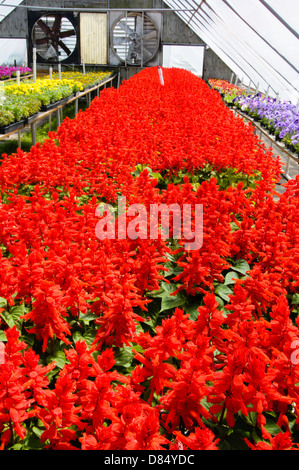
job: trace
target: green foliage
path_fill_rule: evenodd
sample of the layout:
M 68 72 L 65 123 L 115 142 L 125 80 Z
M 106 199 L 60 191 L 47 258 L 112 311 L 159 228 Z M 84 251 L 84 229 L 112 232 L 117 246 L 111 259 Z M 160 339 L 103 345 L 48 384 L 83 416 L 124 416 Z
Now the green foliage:
M 8 95 L 3 102 L 2 106 L 0 106 L 0 127 L 3 127 L 12 123 L 17 122 L 38 112 L 41 106 L 41 102 L 39 98 L 33 95 L 21 96 Z
M 189 172 L 185 170 L 180 170 L 176 172 L 171 172 L 168 170 L 161 173 L 154 173 L 150 168 L 146 167 L 146 168 L 150 173 L 152 177 L 158 179 L 158 188 L 162 189 L 167 187 L 170 184 L 175 184 L 179 185 L 184 183 L 184 179 L 188 176 L 189 182 L 193 185 L 193 189 L 196 191 L 203 181 L 208 181 L 212 178 L 216 179 L 219 186 L 222 190 L 226 190 L 229 187 L 236 187 L 241 181 L 243 184 L 243 189 L 254 188 L 257 181 L 261 180 L 261 174 L 257 171 L 250 175 L 242 172 L 238 172 L 238 170 L 234 168 L 224 168 L 222 169 L 216 168 L 209 164 L 206 164 L 205 166 L 196 170 L 196 172 Z M 135 172 L 132 174 L 136 175 L 140 174 L 139 164 Z

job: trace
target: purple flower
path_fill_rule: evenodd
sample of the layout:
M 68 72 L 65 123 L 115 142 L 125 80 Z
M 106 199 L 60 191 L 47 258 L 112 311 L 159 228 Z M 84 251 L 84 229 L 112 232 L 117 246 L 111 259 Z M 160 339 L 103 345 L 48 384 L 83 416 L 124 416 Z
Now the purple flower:
M 289 139 L 293 136 L 297 144 L 299 129 L 299 113 L 296 108 L 296 106 L 289 102 L 285 101 L 278 101 L 272 98 L 266 98 L 257 93 L 256 95 L 245 95 L 237 97 L 235 101 L 240 106 L 243 111 L 248 110 L 251 114 L 256 115 L 270 126 L 273 126 L 278 133 L 279 131 L 279 137 L 282 138 L 288 137 Z
M 15 76 L 17 71 L 19 70 L 21 75 L 24 75 L 29 73 L 33 71 L 28 67 L 20 67 L 22 66 L 16 67 L 4 66 L 0 66 L 0 79 L 3 79 L 10 78 L 13 76 Z

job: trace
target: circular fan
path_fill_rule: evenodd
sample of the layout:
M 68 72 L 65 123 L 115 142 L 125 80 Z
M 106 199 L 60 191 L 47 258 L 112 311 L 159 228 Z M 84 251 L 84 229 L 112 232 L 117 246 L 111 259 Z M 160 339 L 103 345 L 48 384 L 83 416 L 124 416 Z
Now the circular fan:
M 60 62 L 69 58 L 75 49 L 77 42 L 76 30 L 70 20 L 61 14 L 55 14 L 43 15 L 34 23 L 32 30 L 32 39 L 33 47 L 35 47 L 37 52 L 43 60 L 51 62 Z
M 111 32 L 111 44 L 114 52 L 121 62 L 125 62 L 129 65 L 142 65 L 145 63 L 150 61 L 157 53 L 159 46 L 159 34 L 156 26 L 150 18 L 140 13 L 131 12 L 123 16 L 116 21 L 112 27 Z

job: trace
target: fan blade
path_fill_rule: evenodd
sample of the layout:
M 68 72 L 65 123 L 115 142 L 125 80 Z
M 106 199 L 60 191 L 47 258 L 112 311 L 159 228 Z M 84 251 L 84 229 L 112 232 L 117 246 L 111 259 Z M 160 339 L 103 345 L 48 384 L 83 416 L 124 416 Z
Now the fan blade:
M 58 15 L 56 16 L 55 17 L 54 23 L 53 25 L 52 30 L 56 35 L 60 30 L 62 18 L 62 16 Z
M 138 34 L 142 35 L 143 33 L 143 20 L 142 16 L 137 16 L 136 21 L 136 27 L 135 29 Z
M 46 35 L 52 36 L 52 32 L 50 28 L 46 25 L 42 19 L 39 19 L 37 22 L 37 23 Z
M 130 39 L 127 37 L 114 37 L 113 40 L 113 44 L 116 45 L 121 45 L 127 42 L 129 42 Z
M 45 37 L 44 38 L 36 39 L 35 42 L 36 45 L 40 45 L 47 44 L 49 42 L 49 38 Z
M 74 30 L 64 31 L 63 31 L 59 33 L 59 37 L 62 39 L 65 38 L 70 37 L 76 34 L 75 30 L 73 29 Z
M 118 24 L 119 27 L 129 35 L 130 34 L 134 32 L 132 30 L 125 21 L 119 21 Z
M 150 32 L 145 34 L 143 37 L 143 41 L 151 40 L 152 39 L 156 39 L 157 37 L 157 32 L 158 31 L 154 30 Z
M 148 58 L 152 57 L 153 53 L 146 48 L 147 47 L 143 46 L 143 58 L 146 59 L 150 59 Z
M 70 49 L 61 41 L 59 41 L 58 44 L 64 51 L 67 55 L 70 55 L 71 53 Z

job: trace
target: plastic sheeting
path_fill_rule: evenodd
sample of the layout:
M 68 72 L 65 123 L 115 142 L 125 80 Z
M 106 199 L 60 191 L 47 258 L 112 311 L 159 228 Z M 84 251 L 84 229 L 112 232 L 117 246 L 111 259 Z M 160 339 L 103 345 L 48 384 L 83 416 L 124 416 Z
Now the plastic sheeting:
M 15 64 L 18 66 L 27 66 L 27 46 L 26 39 L 0 38 L 0 52 L 1 50 L 0 59 L 0 65 L 8 65 L 12 66 Z
M 182 68 L 188 70 L 192 72 L 197 76 L 202 77 L 203 68 L 204 48 L 203 46 L 199 46 L 165 45 L 163 48 L 163 67 L 171 67 Z
M 205 0 L 201 1 L 187 0 L 165 0 L 166 4 L 173 9 L 188 8 L 194 11 L 176 12 L 190 28 L 203 39 L 206 43 L 231 69 L 243 83 L 272 96 L 291 101 L 296 105 L 299 99 L 299 0 L 252 0 L 248 1 L 232 0 Z

